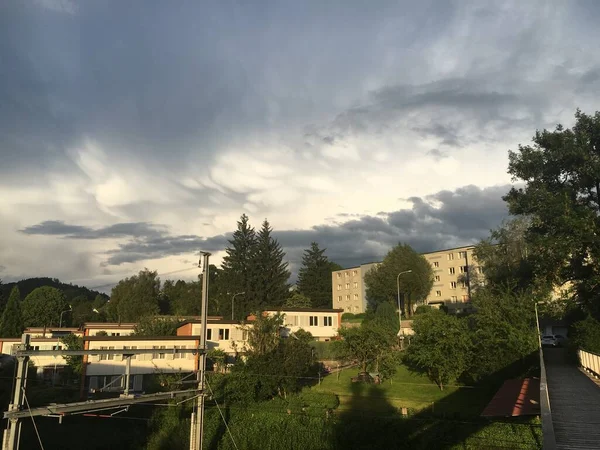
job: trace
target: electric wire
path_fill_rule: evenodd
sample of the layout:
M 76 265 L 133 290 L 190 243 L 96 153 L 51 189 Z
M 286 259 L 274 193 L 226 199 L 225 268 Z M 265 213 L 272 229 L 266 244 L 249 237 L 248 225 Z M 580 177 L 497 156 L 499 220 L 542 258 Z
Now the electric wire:
M 216 406 L 222 419 L 230 437 L 235 448 L 239 450 L 228 424 L 223 414 L 215 396 L 210 385 L 206 379 L 204 381 L 208 387 L 210 391 Z
M 26 403 L 26 405 L 32 420 L 33 426 L 35 430 L 38 440 L 41 449 L 44 450 L 44 448 L 38 429 L 33 415 L 26 395 L 25 389 L 23 386 L 22 390 L 24 399 Z

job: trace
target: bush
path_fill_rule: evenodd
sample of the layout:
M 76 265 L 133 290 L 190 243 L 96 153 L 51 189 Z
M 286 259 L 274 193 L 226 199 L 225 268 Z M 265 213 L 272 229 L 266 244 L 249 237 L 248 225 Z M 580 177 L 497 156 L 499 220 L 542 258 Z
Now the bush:
M 416 315 L 423 314 L 428 312 L 432 310 L 432 307 L 428 305 L 419 305 L 416 309 L 414 313 Z
M 575 350 L 579 349 L 596 353 L 600 353 L 600 322 L 589 315 L 587 318 L 572 325 L 571 337 L 570 341 Z
M 355 318 L 355 315 L 352 313 L 347 312 L 342 314 L 342 321 L 345 321 L 350 320 Z

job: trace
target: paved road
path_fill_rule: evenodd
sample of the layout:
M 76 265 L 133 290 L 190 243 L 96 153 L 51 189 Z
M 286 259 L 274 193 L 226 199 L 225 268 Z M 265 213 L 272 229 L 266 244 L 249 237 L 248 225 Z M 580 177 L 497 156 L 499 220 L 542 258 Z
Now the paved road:
M 549 348 L 544 350 L 544 357 L 546 368 L 551 410 L 558 449 L 600 449 L 600 387 L 596 384 L 576 367 L 567 361 L 564 349 L 557 349 Z

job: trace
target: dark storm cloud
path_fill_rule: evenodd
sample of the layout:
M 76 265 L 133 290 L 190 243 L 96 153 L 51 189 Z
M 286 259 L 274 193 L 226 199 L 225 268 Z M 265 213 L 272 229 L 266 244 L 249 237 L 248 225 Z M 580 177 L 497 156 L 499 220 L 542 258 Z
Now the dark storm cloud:
M 354 265 L 382 258 L 388 250 L 399 242 L 406 242 L 420 252 L 427 252 L 439 249 L 474 243 L 488 236 L 490 230 L 497 227 L 508 215 L 506 206 L 501 197 L 508 191 L 509 185 L 482 189 L 474 186 L 467 186 L 453 191 L 442 191 L 424 198 L 412 197 L 408 199 L 412 204 L 412 208 L 370 216 L 365 216 L 334 225 L 319 225 L 306 230 L 291 230 L 275 231 L 274 235 L 285 249 L 292 266 L 297 267 L 301 259 L 302 252 L 314 240 L 321 246 L 328 249 L 327 254 L 332 260 L 344 265 Z M 201 250 L 215 252 L 224 250 L 231 235 L 219 235 L 206 238 L 194 235 L 171 235 L 165 227 L 144 223 L 124 223 L 96 229 L 52 221 L 24 228 L 22 232 L 33 235 L 49 235 L 77 239 L 126 238 L 125 242 L 107 252 L 106 265 L 117 265 L 195 252 Z

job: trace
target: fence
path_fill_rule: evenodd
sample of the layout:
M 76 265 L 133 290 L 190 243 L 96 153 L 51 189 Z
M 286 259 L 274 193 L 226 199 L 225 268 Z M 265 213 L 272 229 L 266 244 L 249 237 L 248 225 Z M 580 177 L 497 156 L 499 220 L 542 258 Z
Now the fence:
M 543 353 L 541 347 L 539 351 L 540 357 L 540 404 L 543 439 L 543 450 L 552 450 L 556 449 L 556 438 L 555 436 L 548 390 L 546 370 Z
M 595 377 L 600 378 L 600 355 L 594 353 L 582 350 L 578 350 L 579 361 L 582 368 Z

